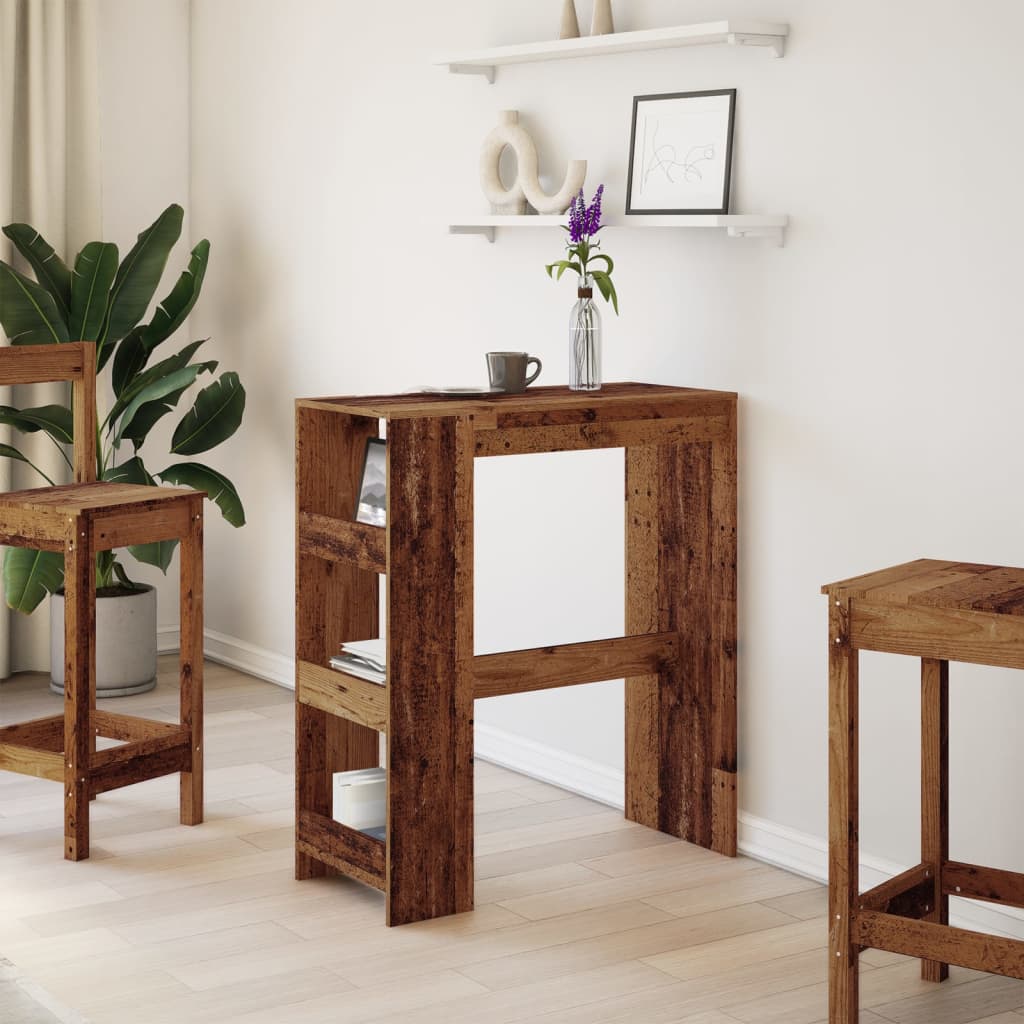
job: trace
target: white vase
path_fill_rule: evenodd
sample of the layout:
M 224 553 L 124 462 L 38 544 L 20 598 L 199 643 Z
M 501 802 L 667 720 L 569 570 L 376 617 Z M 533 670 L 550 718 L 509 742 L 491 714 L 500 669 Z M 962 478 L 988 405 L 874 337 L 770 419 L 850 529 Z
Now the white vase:
M 110 596 L 96 596 L 96 690 L 98 699 L 132 695 L 153 689 L 156 684 L 157 662 L 157 596 L 154 588 L 146 586 L 138 591 Z M 50 598 L 51 608 L 51 691 L 63 694 L 64 672 L 64 593 L 53 593 Z
M 580 32 L 575 4 L 575 0 L 563 0 L 560 28 L 558 39 L 579 38 Z
M 498 126 L 489 133 L 482 147 L 479 167 L 482 192 L 491 204 L 492 214 L 525 214 L 527 201 L 539 214 L 562 214 L 583 186 L 587 167 L 586 161 L 569 161 L 565 177 L 561 186 L 553 195 L 546 194 L 541 187 L 538 170 L 538 153 L 533 139 L 519 123 L 518 111 L 500 111 Z M 502 152 L 507 146 L 514 151 L 517 163 L 517 178 L 510 188 L 505 187 L 499 173 Z
M 595 0 L 591 31 L 591 35 L 611 34 L 615 31 L 614 27 L 611 0 Z

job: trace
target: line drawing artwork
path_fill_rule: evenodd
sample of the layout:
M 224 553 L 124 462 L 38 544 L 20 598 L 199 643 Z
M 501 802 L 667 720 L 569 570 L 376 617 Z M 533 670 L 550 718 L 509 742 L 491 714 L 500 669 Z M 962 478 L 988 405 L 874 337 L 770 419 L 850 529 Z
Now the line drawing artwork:
M 670 143 L 658 143 L 658 136 L 661 126 L 659 121 L 654 122 L 653 133 L 649 134 L 650 119 L 644 118 L 644 159 L 643 172 L 640 183 L 640 193 L 643 194 L 650 179 L 656 174 L 663 175 L 667 184 L 674 185 L 682 183 L 695 184 L 703 181 L 703 177 L 701 165 L 713 161 L 716 156 L 716 149 L 713 143 L 708 143 L 691 146 L 681 160 L 677 158 L 677 147 Z M 673 173 L 678 173 L 681 168 L 681 178 L 673 177 Z

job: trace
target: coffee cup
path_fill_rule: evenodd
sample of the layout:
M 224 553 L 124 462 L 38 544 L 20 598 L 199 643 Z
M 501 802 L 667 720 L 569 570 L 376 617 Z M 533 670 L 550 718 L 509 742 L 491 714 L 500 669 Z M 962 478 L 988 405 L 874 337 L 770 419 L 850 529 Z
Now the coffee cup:
M 524 352 L 488 352 L 486 356 L 491 388 L 512 394 L 521 393 L 539 376 L 542 368 L 541 360 Z M 531 363 L 536 363 L 536 369 L 531 375 L 526 374 Z

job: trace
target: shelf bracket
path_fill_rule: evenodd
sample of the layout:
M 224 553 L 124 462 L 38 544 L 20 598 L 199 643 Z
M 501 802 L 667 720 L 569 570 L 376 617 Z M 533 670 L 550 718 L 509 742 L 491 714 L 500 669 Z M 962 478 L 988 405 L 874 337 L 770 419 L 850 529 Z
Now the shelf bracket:
M 785 54 L 785 44 L 786 40 L 784 36 L 773 36 L 730 33 L 727 38 L 728 45 L 737 46 L 760 46 L 770 48 L 773 58 L 782 58 Z
M 496 78 L 496 67 L 492 66 L 473 65 L 453 64 L 449 64 L 449 71 L 451 74 L 474 75 L 482 76 L 486 78 L 489 84 L 493 85 Z
M 449 225 L 449 234 L 454 235 L 480 235 L 486 238 L 489 243 L 493 244 L 495 240 L 496 230 L 494 226 L 474 225 Z
M 727 228 L 728 238 L 765 238 L 771 240 L 776 246 L 781 248 L 785 246 L 785 227 L 752 227 L 730 226 Z

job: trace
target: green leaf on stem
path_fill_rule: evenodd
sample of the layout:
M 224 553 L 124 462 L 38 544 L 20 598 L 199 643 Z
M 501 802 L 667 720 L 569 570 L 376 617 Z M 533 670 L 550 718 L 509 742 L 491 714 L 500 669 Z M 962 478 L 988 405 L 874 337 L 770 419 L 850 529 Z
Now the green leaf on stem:
M 64 343 L 70 340 L 66 321 L 62 318 L 56 301 L 49 291 L 0 260 L 0 323 L 12 344 L 21 345 Z
M 245 406 L 245 392 L 236 373 L 228 372 L 199 393 L 192 408 L 179 423 L 172 438 L 172 451 L 176 454 L 194 455 L 204 452 L 218 445 L 234 434 L 240 425 Z
M 13 223 L 3 228 L 3 232 L 12 242 L 32 268 L 40 285 L 46 289 L 55 300 L 60 317 L 68 324 L 70 317 L 72 278 L 71 271 L 45 239 L 30 225 L 22 223 Z
M 198 463 L 180 463 L 168 468 L 157 475 L 162 482 L 190 487 L 207 493 L 207 497 L 218 505 L 225 520 L 234 527 L 242 527 L 245 523 L 245 514 L 241 501 L 233 483 L 217 471 Z
M 152 381 L 139 391 L 125 408 L 113 440 L 114 447 L 118 447 L 126 430 L 130 427 L 135 416 L 143 405 L 165 398 L 190 386 L 208 364 L 196 364 L 173 371 L 163 378 Z
M 73 439 L 73 417 L 70 409 L 56 405 L 50 405 L 20 410 L 6 406 L 0 406 L 0 424 L 9 425 L 24 433 L 34 433 L 42 429 L 60 444 L 71 444 Z
M 157 567 L 165 574 L 172 560 L 174 552 L 178 544 L 178 540 L 171 540 L 131 546 L 127 549 L 139 562 Z
M 41 603 L 48 593 L 53 593 L 64 584 L 64 562 L 62 552 L 38 551 L 26 548 L 9 547 L 4 551 L 3 576 L 6 602 L 10 608 L 28 615 Z
M 618 316 L 618 300 L 614 285 L 607 273 L 602 271 L 592 271 L 591 274 L 603 297 L 607 301 L 611 303 Z
M 38 473 L 53 487 L 54 481 L 36 465 L 21 452 L 13 446 L 6 444 L 0 444 L 0 457 L 9 458 L 13 460 L 22 462 L 28 465 Z
M 148 308 L 165 268 L 169 254 L 180 235 L 183 221 L 183 208 L 173 203 L 150 226 L 140 233 L 136 243 L 121 263 L 113 284 L 106 325 L 99 344 L 104 347 L 121 339 L 138 324 Z
M 112 243 L 90 242 L 85 246 L 76 259 L 71 292 L 71 314 L 68 333 L 76 340 L 96 341 L 104 325 L 111 287 L 118 268 L 118 247 Z
M 142 342 L 148 356 L 156 346 L 165 340 L 179 328 L 191 311 L 200 294 L 209 260 L 210 244 L 205 238 L 192 251 L 188 268 L 181 273 L 173 289 L 159 305 L 150 322 L 142 331 Z
M 548 276 L 551 277 L 554 269 L 559 268 L 556 276 L 555 274 L 555 280 L 560 280 L 566 270 L 572 270 L 578 275 L 582 275 L 581 265 L 576 262 L 562 260 L 546 266 Z

